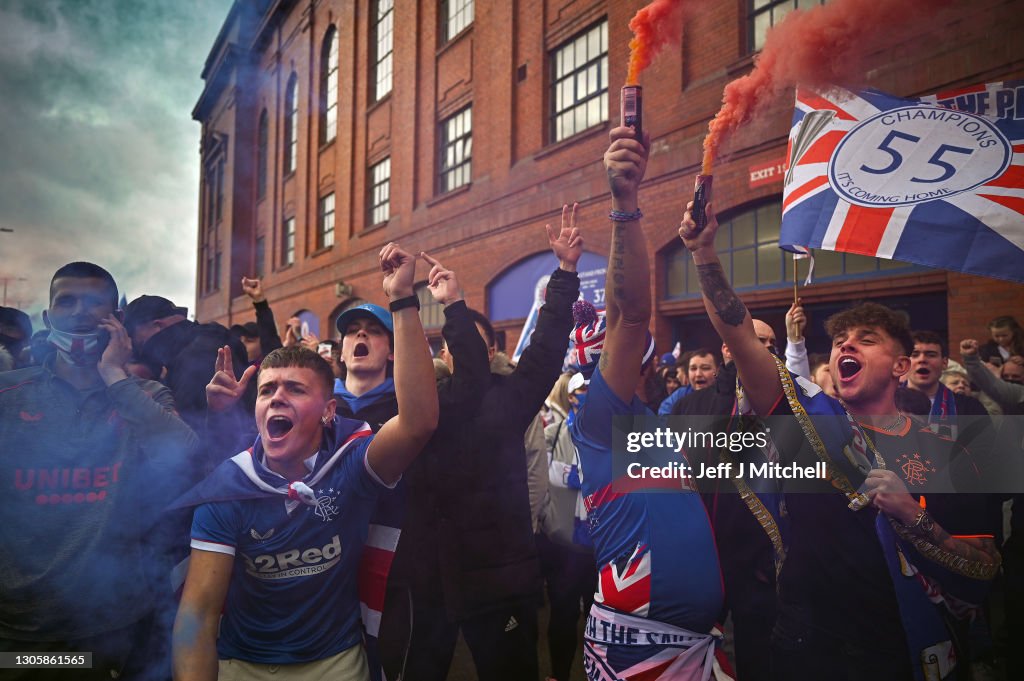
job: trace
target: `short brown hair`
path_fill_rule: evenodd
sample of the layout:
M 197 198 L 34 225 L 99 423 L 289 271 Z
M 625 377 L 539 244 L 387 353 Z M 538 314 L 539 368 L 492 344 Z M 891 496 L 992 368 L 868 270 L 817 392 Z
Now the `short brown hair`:
M 287 368 L 303 368 L 312 370 L 321 380 L 324 388 L 325 395 L 329 398 L 333 395 L 335 377 L 331 365 L 316 352 L 301 346 L 291 346 L 276 349 L 267 355 L 260 364 L 260 372 L 266 369 Z
M 721 361 L 715 352 L 707 348 L 701 347 L 689 353 L 686 366 L 688 367 L 691 360 L 698 357 L 710 356 L 716 367 L 721 366 Z
M 881 304 L 870 302 L 863 302 L 829 317 L 825 323 L 825 329 L 831 338 L 854 327 L 872 327 L 882 329 L 902 346 L 905 355 L 909 356 L 913 350 L 914 342 L 910 334 L 908 320 L 905 313 L 893 310 Z

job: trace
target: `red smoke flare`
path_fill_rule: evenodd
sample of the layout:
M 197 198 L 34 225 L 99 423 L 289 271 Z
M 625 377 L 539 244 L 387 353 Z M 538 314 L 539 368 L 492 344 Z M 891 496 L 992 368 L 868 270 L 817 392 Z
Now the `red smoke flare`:
M 679 10 L 684 0 L 655 0 L 651 4 L 639 10 L 629 23 L 629 27 L 635 35 L 629 44 L 631 50 L 626 85 L 637 85 L 639 74 L 646 68 L 661 49 L 667 44 L 679 41 L 681 37 L 680 16 Z
M 756 58 L 752 72 L 729 83 L 723 92 L 723 106 L 709 125 L 709 133 L 705 139 L 702 174 L 709 174 L 722 140 L 742 124 L 750 120 L 760 107 L 785 89 L 797 85 L 824 89 L 838 85 L 854 86 L 864 79 L 866 57 L 876 51 L 895 44 L 912 34 L 922 32 L 931 18 L 953 0 L 835 0 L 831 3 L 808 10 L 794 10 L 786 16 L 783 22 L 769 30 L 764 47 Z

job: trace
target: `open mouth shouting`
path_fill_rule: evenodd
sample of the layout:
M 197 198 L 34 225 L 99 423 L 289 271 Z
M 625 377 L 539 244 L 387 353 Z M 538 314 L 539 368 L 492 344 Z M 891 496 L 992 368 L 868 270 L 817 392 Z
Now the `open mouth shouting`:
M 837 369 L 840 381 L 845 382 L 851 381 L 854 377 L 858 375 L 862 369 L 861 362 L 850 356 L 846 356 L 839 359 L 837 365 Z
M 269 418 L 266 425 L 267 436 L 270 441 L 275 442 L 283 440 L 292 429 L 294 425 L 291 419 L 285 416 L 276 415 Z
M 367 344 L 362 342 L 358 342 L 353 349 L 353 357 L 356 358 L 368 356 L 369 352 L 369 348 Z

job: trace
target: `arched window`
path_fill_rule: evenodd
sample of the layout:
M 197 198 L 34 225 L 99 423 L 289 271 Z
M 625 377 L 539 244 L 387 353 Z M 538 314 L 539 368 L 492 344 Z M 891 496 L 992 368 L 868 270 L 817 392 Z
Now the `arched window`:
M 334 139 L 337 131 L 338 79 L 338 36 L 335 28 L 331 27 L 326 34 L 322 49 L 320 71 L 321 76 L 320 99 L 320 143 L 324 144 Z
M 285 95 L 285 145 L 284 174 L 287 175 L 295 171 L 297 164 L 298 126 L 298 83 L 297 76 L 293 73 L 288 82 Z
M 268 149 L 269 134 L 268 127 L 268 114 L 266 109 L 263 109 L 259 117 L 258 130 L 257 153 L 257 199 L 261 199 L 266 195 L 267 183 Z

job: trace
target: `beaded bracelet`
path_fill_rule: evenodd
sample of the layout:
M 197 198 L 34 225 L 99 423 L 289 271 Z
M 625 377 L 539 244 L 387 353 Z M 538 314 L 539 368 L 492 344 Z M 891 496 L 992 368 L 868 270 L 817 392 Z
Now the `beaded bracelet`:
M 619 222 L 629 222 L 637 220 L 642 217 L 642 213 L 639 208 L 632 212 L 626 212 L 615 210 L 610 210 L 609 217 L 612 221 Z

